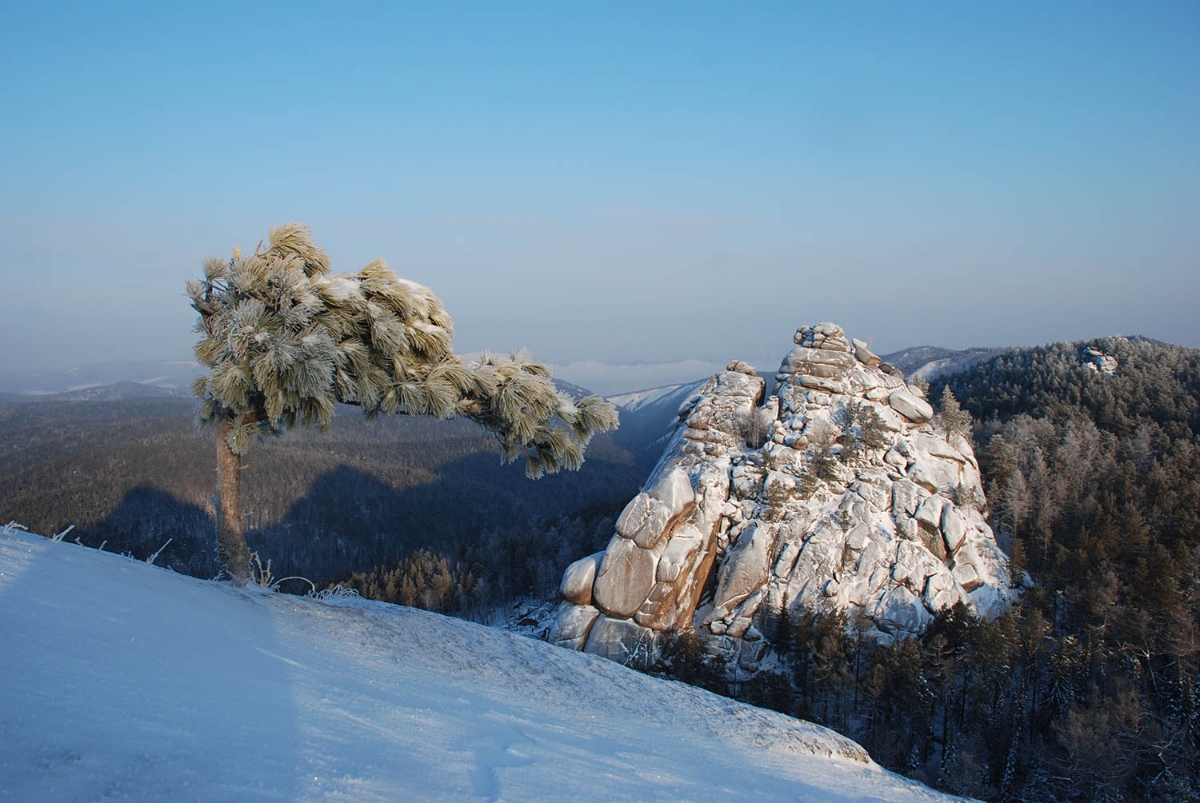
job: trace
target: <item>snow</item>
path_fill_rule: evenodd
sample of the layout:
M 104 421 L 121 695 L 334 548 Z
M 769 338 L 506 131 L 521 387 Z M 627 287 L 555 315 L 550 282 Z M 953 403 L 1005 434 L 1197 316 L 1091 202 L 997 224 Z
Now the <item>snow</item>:
M 8 529 L 0 540 L 0 801 L 164 800 L 347 801 L 653 800 L 930 801 L 947 798 L 877 767 L 855 744 L 824 729 L 627 669 L 612 662 L 459 620 L 354 598 L 312 600 L 182 576 L 129 559 Z
M 700 387 L 707 380 L 699 380 L 684 384 L 675 384 L 654 388 L 614 395 L 605 397 L 609 402 L 628 411 L 635 411 L 652 404 L 668 396 L 685 387 Z

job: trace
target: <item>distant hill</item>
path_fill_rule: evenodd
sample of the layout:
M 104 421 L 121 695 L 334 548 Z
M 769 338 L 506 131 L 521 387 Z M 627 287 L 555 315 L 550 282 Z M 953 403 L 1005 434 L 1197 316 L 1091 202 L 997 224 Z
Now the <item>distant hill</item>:
M 881 359 L 897 368 L 909 378 L 920 378 L 928 381 L 960 371 L 965 370 L 983 360 L 1007 350 L 1003 348 L 974 348 L 963 350 L 955 350 L 932 346 L 918 346 L 883 355 Z
M 89 365 L 53 371 L 0 375 L 0 399 L 12 396 L 35 400 L 69 401 L 114 400 L 155 397 L 191 397 L 191 383 L 196 377 L 204 374 L 206 369 L 194 361 L 128 361 Z M 556 386 L 576 399 L 594 394 L 590 390 L 577 384 L 555 379 Z
M 62 392 L 30 393 L 23 394 L 11 393 L 0 394 L 0 399 L 12 402 L 58 402 L 119 401 L 162 398 L 191 399 L 191 392 L 185 389 L 132 382 L 119 382 L 114 384 L 90 386 Z
M 606 397 L 612 403 L 618 407 L 620 418 L 620 427 L 614 435 L 615 440 L 634 455 L 644 472 L 648 472 L 657 461 L 666 441 L 674 431 L 679 419 L 679 408 L 683 402 L 702 388 L 707 381 L 706 377 L 693 382 L 666 386 Z
M 30 373 L 12 373 L 0 375 L 0 393 L 28 395 L 44 395 L 61 394 L 108 386 L 134 384 L 158 388 L 168 388 L 187 393 L 193 379 L 205 371 L 193 360 L 159 361 L 119 361 L 81 366 L 67 369 Z

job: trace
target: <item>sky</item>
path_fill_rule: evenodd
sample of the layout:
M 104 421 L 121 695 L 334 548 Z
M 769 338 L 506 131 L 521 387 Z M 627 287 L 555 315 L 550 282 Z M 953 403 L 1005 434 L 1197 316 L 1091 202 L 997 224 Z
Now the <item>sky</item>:
M 380 256 L 399 274 L 433 288 L 454 318 L 458 351 L 529 349 L 539 359 L 565 366 L 743 360 L 776 364 L 799 325 L 834 320 L 881 353 L 924 344 L 952 347 L 1022 345 L 1133 333 L 1200 348 L 1200 5 L 1190 2 L 923 3 L 354 3 L 56 4 L 7 1 L 0 33 L 0 338 L 21 347 L 4 349 L 0 373 L 62 368 L 112 360 L 189 358 L 196 334 L 183 287 L 207 257 L 254 246 L 279 222 L 307 223 L 339 272 L 349 273 Z

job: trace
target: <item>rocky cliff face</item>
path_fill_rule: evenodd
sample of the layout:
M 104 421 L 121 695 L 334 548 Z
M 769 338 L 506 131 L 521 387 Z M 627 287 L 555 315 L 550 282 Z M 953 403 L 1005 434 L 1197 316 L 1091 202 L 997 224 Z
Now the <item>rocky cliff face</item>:
M 921 391 L 835 325 L 826 323 L 797 330 L 794 348 L 782 362 L 773 393 L 764 399 L 766 384 L 747 364 L 732 363 L 680 406 L 677 431 L 643 489 L 624 509 L 606 551 L 578 560 L 566 570 L 561 587 L 565 600 L 550 638 L 557 643 L 622 661 L 652 655 L 668 633 L 694 626 L 710 651 L 723 653 L 745 672 L 754 672 L 769 651 L 762 623 L 786 606 L 791 612 L 843 610 L 876 638 L 889 639 L 922 631 L 936 612 L 961 601 L 985 617 L 1003 612 L 1011 597 L 1007 562 L 985 520 L 978 464 L 966 438 L 941 426 Z

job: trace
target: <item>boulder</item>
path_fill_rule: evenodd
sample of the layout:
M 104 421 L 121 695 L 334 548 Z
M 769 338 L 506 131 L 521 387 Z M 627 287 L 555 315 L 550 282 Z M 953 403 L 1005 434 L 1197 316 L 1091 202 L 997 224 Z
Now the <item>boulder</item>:
M 677 466 L 666 472 L 650 492 L 649 496 L 664 505 L 670 517 L 675 517 L 686 511 L 694 502 L 695 496 L 687 471 Z
M 716 554 L 714 534 L 705 535 L 690 521 L 676 530 L 667 546 L 659 565 L 658 581 L 634 618 L 639 625 L 659 631 L 671 631 L 690 626 L 697 605 L 711 571 Z
M 560 591 L 566 600 L 577 605 L 590 605 L 592 601 L 593 586 L 597 571 L 605 553 L 599 552 L 576 561 L 569 565 L 564 573 L 560 586 Z
M 931 495 L 922 501 L 914 517 L 921 523 L 925 524 L 929 530 L 936 531 L 940 529 L 944 507 L 947 503 L 943 497 L 936 495 Z
M 887 451 L 884 456 L 884 462 L 892 466 L 904 470 L 907 466 L 907 458 L 893 447 Z
M 658 637 L 654 631 L 640 626 L 631 621 L 600 615 L 592 627 L 584 648 L 586 652 L 601 656 L 625 665 L 637 665 L 644 661 L 647 665 L 656 653 L 658 646 Z
M 983 579 L 976 565 L 978 556 L 973 546 L 969 541 L 965 541 L 960 547 L 954 556 L 953 563 L 953 576 L 968 594 L 983 585 Z
M 925 433 L 915 432 L 910 437 L 910 443 L 915 450 L 920 453 L 925 453 L 938 458 L 955 461 L 959 463 L 966 463 L 969 459 L 966 455 L 946 440 L 940 437 Z M 958 439 L 960 443 L 964 443 L 960 435 Z M 970 447 L 966 446 L 967 453 L 970 454 Z
M 885 634 L 910 634 L 923 632 L 932 618 L 922 602 L 907 587 L 898 586 L 885 594 L 880 600 L 871 617 L 875 625 Z
M 634 543 L 641 548 L 648 550 L 653 549 L 660 541 L 666 533 L 674 518 L 666 505 L 659 501 L 652 498 L 650 512 L 633 537 Z
M 582 605 L 564 604 L 560 609 L 554 626 L 551 631 L 550 638 L 551 643 L 577 650 L 583 649 L 593 626 L 600 613 L 597 609 L 589 605 Z
M 742 373 L 752 377 L 757 377 L 757 370 L 747 362 L 734 360 L 727 365 L 726 370 L 732 372 Z
M 849 385 L 845 380 L 823 377 L 810 374 L 796 374 L 796 380 L 802 387 L 834 394 L 839 394 L 844 395 L 849 393 Z
M 949 434 L 949 445 L 962 456 L 965 461 L 977 469 L 978 469 L 978 464 L 970 443 L 961 433 L 956 431 Z
M 733 468 L 731 474 L 731 484 L 734 495 L 741 499 L 756 499 L 763 487 L 764 473 L 762 469 L 756 466 L 743 464 Z
M 794 540 L 785 544 L 776 562 L 773 572 L 774 576 L 778 579 L 785 579 L 790 575 L 801 550 L 802 545 Z
M 703 544 L 703 536 L 695 526 L 690 524 L 685 524 L 674 531 L 658 563 L 656 575 L 656 580 L 661 583 L 674 583 L 689 563 L 690 559 Z
M 647 518 L 654 504 L 649 495 L 645 493 L 639 493 L 626 505 L 616 523 L 616 532 L 624 538 L 633 538 Z
M 897 546 L 891 576 L 894 581 L 907 587 L 915 593 L 920 593 L 924 590 L 927 577 L 945 570 L 943 565 L 932 556 L 926 549 L 911 541 L 901 541 Z
M 949 492 L 958 487 L 961 477 L 960 465 L 954 461 L 945 460 L 928 455 L 918 455 L 906 473 L 908 478 L 915 484 L 932 493 Z
M 893 496 L 890 485 L 885 475 L 871 477 L 860 474 L 859 478 L 848 489 L 863 499 L 876 511 L 886 511 L 891 508 Z
M 741 534 L 735 547 L 731 549 L 722 570 L 714 599 L 714 610 L 721 618 L 749 596 L 764 586 L 767 582 L 770 566 L 771 548 L 774 542 L 775 528 L 756 521 Z
M 878 367 L 882 362 L 881 358 L 870 351 L 866 343 L 857 339 L 852 339 L 851 341 L 854 348 L 854 352 L 857 359 L 864 364 L 871 367 Z
M 940 524 L 947 552 L 951 555 L 955 554 L 964 541 L 967 533 L 967 524 L 961 513 L 954 505 L 947 503 L 944 508 Z
M 893 510 L 897 512 L 904 512 L 911 516 L 914 516 L 925 498 L 929 497 L 929 492 L 907 479 L 901 479 L 895 481 L 892 485 Z
M 944 571 L 932 575 L 928 578 L 922 596 L 922 600 L 927 608 L 935 613 L 949 608 L 961 601 L 966 601 L 965 594 L 950 572 Z
M 593 598 L 594 604 L 610 617 L 629 618 L 635 614 L 649 595 L 654 585 L 658 558 L 652 551 L 641 548 L 632 541 L 615 535 L 606 551 L 594 584 Z
M 911 422 L 921 424 L 930 421 L 935 413 L 929 403 L 915 395 L 909 389 L 897 389 L 889 395 L 888 400 L 891 407 Z
M 852 355 L 843 352 L 809 348 L 797 346 L 787 356 L 781 365 L 780 372 L 795 374 L 810 374 L 816 376 L 839 378 L 846 376 L 856 368 L 856 360 Z

